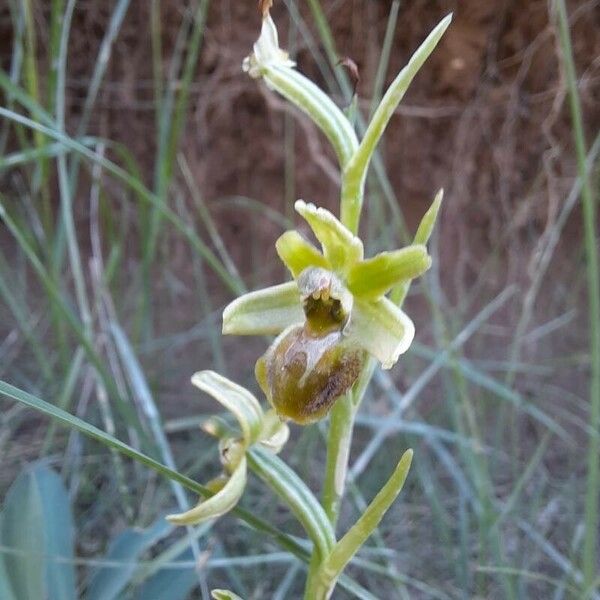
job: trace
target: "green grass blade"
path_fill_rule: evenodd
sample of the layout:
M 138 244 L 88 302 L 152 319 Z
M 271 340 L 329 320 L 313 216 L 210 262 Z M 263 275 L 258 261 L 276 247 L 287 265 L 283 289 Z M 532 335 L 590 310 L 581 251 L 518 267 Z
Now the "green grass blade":
M 583 120 L 567 14 L 564 0 L 556 0 L 563 66 L 566 76 L 577 161 L 578 173 L 582 183 L 581 190 L 585 238 L 586 268 L 589 307 L 591 376 L 589 392 L 590 396 L 590 425 L 595 432 L 600 428 L 600 281 L 596 232 L 596 206 L 586 165 L 586 145 Z M 597 574 L 599 509 L 600 495 L 600 441 L 597 436 L 590 436 L 587 463 L 587 479 L 585 503 L 585 534 L 583 554 L 584 589 L 592 586 Z
M 236 296 L 243 292 L 238 281 L 234 280 L 223 266 L 218 258 L 199 238 L 191 225 L 184 222 L 170 209 L 163 204 L 153 193 L 149 191 L 139 179 L 133 176 L 129 172 L 107 159 L 97 154 L 72 138 L 51 127 L 43 125 L 13 111 L 0 107 L 0 117 L 5 117 L 32 129 L 41 131 L 50 137 L 61 142 L 67 147 L 95 163 L 102 165 L 104 169 L 133 190 L 141 199 L 149 204 L 158 208 L 169 222 L 188 240 L 193 248 L 205 259 L 207 263 L 223 281 Z M 0 86 L 2 81 L 0 76 Z

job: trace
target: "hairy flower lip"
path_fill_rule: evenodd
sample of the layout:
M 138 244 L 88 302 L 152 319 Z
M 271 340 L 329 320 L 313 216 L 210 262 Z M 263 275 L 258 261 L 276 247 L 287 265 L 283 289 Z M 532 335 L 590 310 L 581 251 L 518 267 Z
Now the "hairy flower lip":
M 337 399 L 353 385 L 357 378 L 364 360 L 364 353 L 357 347 L 347 342 L 341 330 L 331 331 L 321 335 L 313 335 L 306 325 L 292 325 L 279 335 L 256 364 L 256 377 L 269 402 L 281 417 L 302 425 L 310 424 L 325 417 Z

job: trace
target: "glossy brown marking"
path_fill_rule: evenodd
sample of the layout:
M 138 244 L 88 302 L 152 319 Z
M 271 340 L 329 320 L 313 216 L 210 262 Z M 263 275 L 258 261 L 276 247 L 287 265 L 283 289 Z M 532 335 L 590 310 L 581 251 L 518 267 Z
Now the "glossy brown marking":
M 324 335 L 316 335 L 314 331 L 305 325 L 294 328 L 277 340 L 257 364 L 256 371 L 257 378 L 268 399 L 280 416 L 290 419 L 301 424 L 311 423 L 324 417 L 338 398 L 349 390 L 358 377 L 364 358 L 362 351 L 348 345 L 340 331 L 330 332 Z

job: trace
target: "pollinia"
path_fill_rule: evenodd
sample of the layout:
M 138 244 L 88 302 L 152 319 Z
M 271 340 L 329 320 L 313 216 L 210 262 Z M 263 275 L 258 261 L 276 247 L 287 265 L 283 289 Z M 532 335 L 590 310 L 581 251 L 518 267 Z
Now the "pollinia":
M 209 419 L 203 429 L 218 438 L 223 474 L 207 484 L 213 495 L 185 513 L 167 517 L 174 524 L 187 525 L 218 517 L 232 509 L 244 492 L 249 470 L 265 482 L 298 518 L 313 546 L 304 595 L 307 600 L 329 599 L 342 571 L 378 524 L 402 488 L 411 463 L 412 450 L 404 452 L 390 478 L 354 525 L 338 540 L 336 524 L 343 492 L 354 418 L 376 365 L 389 370 L 411 345 L 416 328 L 401 307 L 411 281 L 425 272 L 432 264 L 426 248 L 443 198 L 441 190 L 424 216 L 411 245 L 365 258 L 363 241 L 357 236 L 368 168 L 380 138 L 409 85 L 450 24 L 451 14 L 439 23 L 392 82 L 368 124 L 361 140 L 347 116 L 318 86 L 298 72 L 286 52 L 279 47 L 277 30 L 267 8 L 264 12 L 260 35 L 242 68 L 250 77 L 260 80 L 307 115 L 325 135 L 335 150 L 341 174 L 340 218 L 314 204 L 298 200 L 294 209 L 307 223 L 320 247 L 314 245 L 295 230 L 285 232 L 276 242 L 276 252 L 292 277 L 290 281 L 245 294 L 231 302 L 223 311 L 223 335 L 277 335 L 273 342 L 256 364 L 256 377 L 270 407 L 266 411 L 249 391 L 210 370 L 194 374 L 191 383 L 212 396 L 236 418 L 237 427 L 217 418 Z M 277 455 L 289 437 L 288 421 L 303 425 L 313 423 L 329 415 L 330 422 L 322 498 L 319 502 L 306 485 Z M 213 590 L 214 598 L 237 598 L 231 591 Z

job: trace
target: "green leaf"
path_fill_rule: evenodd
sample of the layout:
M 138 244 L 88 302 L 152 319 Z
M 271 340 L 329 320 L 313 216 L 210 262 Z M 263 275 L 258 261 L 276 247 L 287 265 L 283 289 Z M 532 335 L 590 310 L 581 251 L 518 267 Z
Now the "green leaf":
M 404 281 L 408 281 L 421 275 L 431 266 L 431 259 L 427 253 L 426 247 L 422 245 L 413 245 L 395 251 L 383 252 L 370 259 L 362 261 L 353 266 L 348 275 L 347 283 L 350 290 L 354 295 L 372 299 L 380 297 L 388 292 L 394 286 Z
M 278 334 L 290 325 L 302 323 L 304 319 L 299 293 L 296 283 L 293 281 L 242 295 L 228 305 L 223 312 L 223 335 L 265 335 Z
M 363 245 L 361 240 L 355 236 L 330 212 L 323 208 L 318 208 L 313 204 L 308 204 L 299 199 L 295 204 L 295 209 L 308 223 L 322 246 L 325 257 L 334 270 L 345 272 L 354 264 L 363 259 Z
M 220 589 L 216 589 L 211 591 L 212 598 L 215 600 L 243 600 L 241 597 L 232 592 L 228 590 Z
M 257 440 L 262 428 L 263 412 L 258 401 L 248 390 L 213 371 L 208 370 L 194 373 L 191 380 L 193 385 L 210 395 L 235 416 L 241 428 L 245 445 L 248 446 Z
M 226 481 L 225 485 L 212 496 L 206 500 L 201 501 L 193 508 L 183 513 L 169 515 L 165 518 L 171 523 L 177 525 L 194 525 L 210 519 L 216 518 L 228 512 L 234 508 L 243 494 L 246 485 L 247 477 L 247 463 L 245 455 L 242 455 L 230 478 Z
M 453 15 L 449 14 L 438 24 L 412 56 L 408 63 L 400 72 L 389 87 L 375 112 L 360 144 L 358 149 L 348 164 L 346 171 L 347 178 L 354 181 L 356 186 L 365 179 L 369 163 L 379 141 L 388 123 L 413 79 L 431 53 L 435 48 L 452 20 Z
M 408 349 L 413 340 L 415 331 L 413 323 L 407 315 L 391 301 L 383 297 L 377 300 L 371 301 L 355 298 L 352 314 L 349 322 L 344 330 L 345 335 L 380 361 L 384 369 L 389 369 L 396 363 L 400 355 Z
M 250 467 L 290 508 L 296 517 L 301 523 L 322 557 L 327 556 L 335 541 L 335 535 L 328 518 L 320 504 L 307 486 L 290 467 L 275 455 L 255 446 L 248 452 L 248 459 Z
M 20 600 L 38 600 L 42 598 L 50 598 L 58 600 L 76 600 L 76 583 L 73 556 L 73 545 L 74 529 L 68 494 L 59 476 L 43 464 L 37 464 L 19 475 L 7 493 L 4 507 L 0 533 L 0 543 L 15 552 L 4 556 L 4 564 L 14 595 Z
M 414 240 L 414 244 L 427 244 L 433 231 L 442 202 L 444 192 L 441 188 L 437 193 L 432 204 L 423 217 L 416 232 Z
M 276 249 L 280 258 L 289 270 L 295 279 L 307 268 L 312 266 L 321 267 L 326 269 L 330 268 L 329 263 L 321 253 L 297 231 L 292 230 L 284 233 L 276 242 Z
M 328 557 L 320 569 L 324 576 L 324 580 L 329 580 L 329 585 L 332 586 L 348 563 L 376 528 L 402 489 L 409 471 L 413 454 L 413 450 L 407 450 L 401 458 L 394 472 L 388 481 L 379 492 L 354 525 L 336 544 Z
M 86 600 L 117 600 L 122 597 L 123 590 L 129 585 L 136 570 L 136 563 L 142 555 L 159 541 L 164 538 L 173 530 L 172 526 L 161 517 L 150 527 L 145 529 L 137 528 L 128 528 L 113 539 L 105 556 L 105 561 L 113 563 L 109 566 L 103 566 L 96 569 L 91 573 L 87 587 Z

